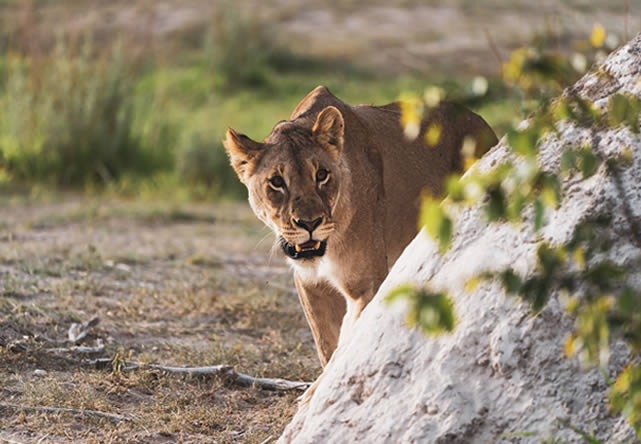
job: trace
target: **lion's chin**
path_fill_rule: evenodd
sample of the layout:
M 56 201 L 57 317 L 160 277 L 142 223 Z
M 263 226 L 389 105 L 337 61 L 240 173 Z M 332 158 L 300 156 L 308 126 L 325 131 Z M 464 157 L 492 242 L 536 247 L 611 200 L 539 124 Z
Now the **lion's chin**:
M 306 259 L 318 257 L 322 257 L 325 253 L 327 244 L 327 241 L 317 241 L 311 240 L 302 244 L 294 244 L 287 242 L 284 238 L 280 237 L 280 244 L 283 251 L 289 258 L 297 260 L 300 259 Z

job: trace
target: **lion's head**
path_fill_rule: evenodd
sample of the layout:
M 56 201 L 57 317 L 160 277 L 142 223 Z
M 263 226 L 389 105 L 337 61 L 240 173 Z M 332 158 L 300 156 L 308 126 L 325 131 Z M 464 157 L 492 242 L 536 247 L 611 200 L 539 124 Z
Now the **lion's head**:
M 340 192 L 343 176 L 340 166 L 341 155 L 343 147 L 344 119 L 337 107 L 327 106 L 319 113 L 312 128 L 293 121 L 284 121 L 277 124 L 264 142 L 257 142 L 228 128 L 225 144 L 231 163 L 239 178 L 248 187 L 250 204 L 256 215 L 276 233 L 285 254 L 292 259 L 303 259 L 311 261 L 325 254 L 328 241 L 335 228 L 334 213 Z

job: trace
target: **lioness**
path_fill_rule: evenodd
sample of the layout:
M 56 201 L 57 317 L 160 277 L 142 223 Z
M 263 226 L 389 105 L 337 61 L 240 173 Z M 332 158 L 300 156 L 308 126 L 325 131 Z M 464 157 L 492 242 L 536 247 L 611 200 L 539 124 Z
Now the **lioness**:
M 325 366 L 339 344 L 343 342 L 360 314 L 373 297 L 397 258 L 417 233 L 417 221 L 421 192 L 426 189 L 434 195 L 441 194 L 445 177 L 462 169 L 461 147 L 465 137 L 476 140 L 476 152 L 479 156 L 497 143 L 495 134 L 480 116 L 460 106 L 445 102 L 425 113 L 419 137 L 410 141 L 404 136 L 399 105 L 395 103 L 380 107 L 366 105 L 350 106 L 339 100 L 325 86 L 318 86 L 297 105 L 289 120 L 278 122 L 264 142 L 256 142 L 230 128 L 226 133 L 225 147 L 238 177 L 248 188 L 250 205 L 257 216 L 276 233 L 283 251 L 293 268 L 299 298 L 312 331 L 321 363 Z M 440 125 L 441 135 L 434 147 L 425 146 L 423 132 L 432 123 Z

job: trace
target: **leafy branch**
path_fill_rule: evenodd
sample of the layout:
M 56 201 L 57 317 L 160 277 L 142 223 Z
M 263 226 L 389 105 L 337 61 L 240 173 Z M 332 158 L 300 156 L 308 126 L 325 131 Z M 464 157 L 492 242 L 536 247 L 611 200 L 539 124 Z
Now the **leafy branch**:
M 624 127 L 634 134 L 640 134 L 641 99 L 633 95 L 616 93 L 609 98 L 606 109 L 602 109 L 570 88 L 561 95 L 564 88 L 574 83 L 581 70 L 569 59 L 541 48 L 526 48 L 515 51 L 503 68 L 503 77 L 508 86 L 518 91 L 523 100 L 523 108 L 530 115 L 525 124 L 508 130 L 505 139 L 508 155 L 504 161 L 487 172 L 475 167 L 474 148 L 467 139 L 462 148 L 467 174 L 451 176 L 446 182 L 447 199 L 443 202 L 431 196 L 424 197 L 419 223 L 436 242 L 442 255 L 453 245 L 456 222 L 453 216 L 463 207 L 479 206 L 487 223 L 508 223 L 528 227 L 536 235 L 548 224 L 548 212 L 559 208 L 564 198 L 563 183 L 569 179 L 586 180 L 601 170 L 613 181 L 624 218 L 636 247 L 641 248 L 641 230 L 625 193 L 622 176 L 633 155 L 629 148 L 615 157 L 606 155 L 599 145 L 599 130 Z M 609 356 L 609 344 L 613 336 L 624 338 L 636 356 L 641 350 L 641 294 L 628 284 L 627 271 L 632 264 L 619 265 L 608 258 L 610 218 L 597 216 L 579 223 L 569 241 L 556 246 L 545 242 L 539 233 L 535 269 L 524 277 L 511 268 L 482 273 L 469 281 L 466 289 L 481 280 L 499 280 L 507 294 L 519 297 L 530 304 L 535 312 L 542 311 L 552 294 L 558 294 L 568 313 L 575 318 L 574 330 L 566 342 L 565 350 L 568 357 L 578 355 L 584 362 L 605 364 Z M 444 290 L 403 286 L 393 291 L 387 300 L 407 299 L 408 303 L 408 322 L 427 334 L 453 331 L 455 318 L 454 307 Z M 624 413 L 641 438 L 641 366 L 634 360 L 613 383 L 610 399 L 613 410 Z M 580 146 L 564 146 L 557 170 L 541 168 L 538 159 L 540 145 L 550 137 L 562 140 L 563 129 L 569 126 L 587 131 L 589 140 Z M 426 110 L 437 105 L 445 94 L 426 93 L 423 100 L 407 100 L 403 107 L 406 135 L 413 135 L 412 126 Z M 604 29 L 596 26 L 590 40 L 596 51 L 602 46 L 606 35 Z M 608 76 L 598 68 L 595 72 L 601 81 Z M 425 142 L 434 144 L 433 136 L 427 131 Z M 585 61 L 595 57 L 593 53 L 583 57 Z

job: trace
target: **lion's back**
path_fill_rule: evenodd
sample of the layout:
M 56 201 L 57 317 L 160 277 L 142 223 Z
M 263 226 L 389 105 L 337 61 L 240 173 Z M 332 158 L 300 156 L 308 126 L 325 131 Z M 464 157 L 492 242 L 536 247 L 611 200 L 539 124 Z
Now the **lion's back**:
M 401 110 L 398 102 L 379 107 L 360 105 L 352 108 L 368 128 L 368 140 L 371 148 L 379 151 L 382 159 L 385 218 L 390 266 L 417 232 L 417 221 L 422 192 L 427 191 L 436 196 L 443 194 L 444 180 L 450 175 L 462 171 L 463 164 L 461 148 L 466 137 L 472 137 L 476 143 L 476 155 L 480 157 L 498 142 L 494 133 L 486 122 L 479 116 L 463 106 L 448 102 L 443 102 L 438 106 L 428 111 L 423 118 L 418 136 L 412 139 L 407 139 L 401 124 Z M 425 136 L 431 127 L 439 135 L 438 139 L 433 145 L 429 145 Z

